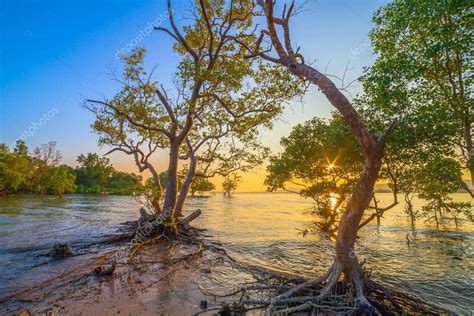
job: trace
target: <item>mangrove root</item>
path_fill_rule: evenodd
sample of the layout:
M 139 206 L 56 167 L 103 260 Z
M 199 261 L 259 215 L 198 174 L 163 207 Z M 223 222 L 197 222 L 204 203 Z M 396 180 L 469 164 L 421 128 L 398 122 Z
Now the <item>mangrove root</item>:
M 235 311 L 244 311 L 259 308 L 266 311 L 265 315 L 307 315 L 330 314 L 398 315 L 403 314 L 423 314 L 440 315 L 447 312 L 438 307 L 424 302 L 406 293 L 387 288 L 373 281 L 367 277 L 364 277 L 363 299 L 367 302 L 362 301 L 354 283 L 345 280 L 335 279 L 334 275 L 338 273 L 337 265 L 333 264 L 323 276 L 314 280 L 298 283 L 293 280 L 289 282 L 282 282 L 278 284 L 256 285 L 245 287 L 231 293 L 213 296 L 218 297 L 229 297 L 236 296 L 241 298 L 233 304 Z

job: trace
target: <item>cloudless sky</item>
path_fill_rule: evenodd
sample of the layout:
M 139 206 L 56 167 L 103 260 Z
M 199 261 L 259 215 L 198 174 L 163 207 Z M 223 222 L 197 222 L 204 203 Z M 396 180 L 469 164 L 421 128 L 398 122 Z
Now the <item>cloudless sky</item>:
M 81 153 L 92 152 L 106 153 L 107 148 L 98 148 L 96 135 L 91 132 L 90 126 L 94 116 L 82 107 L 85 97 L 100 99 L 111 98 L 119 87 L 112 79 L 111 71 L 121 70 L 121 63 L 116 57 L 117 51 L 135 43 L 148 49 L 147 66 L 157 66 L 157 77 L 167 88 L 172 89 L 169 79 L 174 71 L 177 61 L 171 50 L 172 41 L 162 33 L 153 32 L 148 36 L 136 36 L 150 24 L 162 20 L 164 26 L 168 26 L 165 14 L 165 0 L 143 1 L 133 0 L 54 0 L 0 0 L 0 143 L 12 144 L 28 130 L 32 131 L 25 139 L 31 150 L 34 146 L 55 140 L 64 157 L 63 162 L 74 166 L 76 157 Z M 328 73 L 341 76 L 348 62 L 347 82 L 362 74 L 362 67 L 372 64 L 374 58 L 367 35 L 372 25 L 371 18 L 374 11 L 387 1 L 377 0 L 308 0 L 301 15 L 294 18 L 291 26 L 294 46 L 300 46 L 304 56 L 321 70 L 327 69 Z M 273 130 L 264 132 L 263 142 L 277 153 L 280 138 L 288 134 L 293 126 L 315 116 L 327 117 L 333 109 L 316 88 L 312 87 L 303 104 L 295 103 L 288 107 L 284 116 L 276 124 Z M 258 168 L 254 174 L 245 176 L 241 191 L 263 190 L 264 168 Z M 118 153 L 110 157 L 116 169 L 137 172 L 131 158 Z M 182 25 L 187 22 L 183 18 L 190 4 L 190 0 L 173 0 L 175 19 Z M 158 158 L 163 169 L 165 165 L 165 159 Z M 352 89 L 353 95 L 359 91 L 357 86 Z

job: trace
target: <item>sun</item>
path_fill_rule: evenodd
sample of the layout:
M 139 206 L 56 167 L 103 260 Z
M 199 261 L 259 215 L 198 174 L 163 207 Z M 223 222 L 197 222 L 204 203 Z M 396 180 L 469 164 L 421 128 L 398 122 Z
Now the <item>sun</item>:
M 331 209 L 334 209 L 336 207 L 338 200 L 337 195 L 334 193 L 330 193 L 330 199 L 329 197 L 330 205 Z

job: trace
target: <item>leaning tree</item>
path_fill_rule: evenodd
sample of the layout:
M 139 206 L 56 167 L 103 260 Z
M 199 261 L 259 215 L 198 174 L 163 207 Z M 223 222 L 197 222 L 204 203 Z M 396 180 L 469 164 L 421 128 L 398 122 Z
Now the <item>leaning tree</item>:
M 258 0 L 266 21 L 266 27 L 252 46 L 237 39 L 235 40 L 248 50 L 248 57 L 258 57 L 267 61 L 284 66 L 297 77 L 318 87 L 332 105 L 337 109 L 352 135 L 361 147 L 364 157 L 364 164 L 363 169 L 343 212 L 337 233 L 335 249 L 336 254 L 334 262 L 326 273 L 321 277 L 310 282 L 299 285 L 273 299 L 269 310 L 269 314 L 279 301 L 285 300 L 307 287 L 327 282 L 319 295 L 323 297 L 332 292 L 334 287 L 342 275 L 353 284 L 356 295 L 355 303 L 360 306 L 371 306 L 365 295 L 365 286 L 368 280 L 354 250 L 358 230 L 365 211 L 368 207 L 373 196 L 374 187 L 382 164 L 386 138 L 399 123 L 399 118 L 395 118 L 381 134 L 374 134 L 369 131 L 355 107 L 338 87 L 325 75 L 312 66 L 305 63 L 305 59 L 298 49 L 293 49 L 289 21 L 294 16 L 295 2 L 284 8 L 281 17 L 275 16 L 274 11 L 275 5 L 273 0 Z M 269 39 L 272 45 L 269 49 L 262 47 L 265 39 Z

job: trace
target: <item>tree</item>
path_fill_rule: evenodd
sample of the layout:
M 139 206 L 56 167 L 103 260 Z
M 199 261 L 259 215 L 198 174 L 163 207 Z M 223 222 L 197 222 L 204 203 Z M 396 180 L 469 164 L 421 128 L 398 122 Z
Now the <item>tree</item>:
M 201 195 L 205 192 L 215 190 L 215 185 L 207 179 L 205 178 L 195 178 L 192 183 L 191 188 L 191 192 L 192 196 L 195 196 L 196 191 L 197 192 Z
M 126 195 L 132 195 L 137 193 L 141 190 L 142 184 L 142 180 L 141 176 L 137 176 L 137 175 L 124 172 L 117 171 L 113 171 L 107 182 L 106 187 L 107 192 L 111 194 Z
M 463 188 L 458 180 L 462 174 L 461 168 L 455 159 L 436 156 L 429 160 L 420 171 L 418 175 L 418 180 L 420 184 L 420 198 L 427 200 L 429 202 L 422 207 L 423 215 L 430 221 L 434 221 L 439 229 L 440 223 L 453 221 L 457 227 L 461 220 L 463 214 L 468 220 L 473 221 L 471 203 L 467 202 L 455 202 L 450 195 Z
M 366 277 L 354 251 L 357 234 L 364 212 L 368 207 L 373 196 L 374 186 L 381 168 L 386 138 L 399 123 L 399 119 L 393 120 L 382 134 L 376 135 L 369 131 L 354 106 L 329 78 L 314 67 L 307 64 L 299 49 L 295 50 L 292 46 L 289 22 L 294 12 L 294 2 L 284 8 L 281 18 L 274 16 L 274 0 L 258 0 L 259 4 L 263 10 L 266 26 L 255 44 L 250 46 L 237 39 L 239 43 L 247 49 L 249 57 L 258 57 L 270 62 L 285 66 L 293 74 L 302 80 L 306 80 L 320 89 L 332 105 L 337 109 L 351 134 L 360 146 L 364 155 L 364 167 L 343 212 L 338 229 L 335 248 L 336 254 L 334 262 L 325 275 L 311 284 L 328 280 L 321 293 L 323 297 L 332 292 L 335 285 L 342 275 L 354 285 L 357 305 L 371 307 L 364 294 L 365 284 L 369 281 Z M 269 49 L 262 49 L 263 38 L 268 38 L 273 46 Z M 295 288 L 275 299 L 284 299 L 294 294 Z M 272 304 L 270 308 L 270 312 L 276 307 Z M 277 27 L 281 28 L 281 33 L 277 32 Z M 304 285 L 297 288 L 308 286 Z
M 370 34 L 375 52 L 379 55 L 371 71 L 371 78 L 378 81 L 383 77 L 392 79 L 385 82 L 385 92 L 397 92 L 407 100 L 407 104 L 423 102 L 426 106 L 428 112 L 438 113 L 441 119 L 431 120 L 431 129 L 447 131 L 448 128 L 453 128 L 452 132 L 444 135 L 449 136 L 448 143 L 457 149 L 453 154 L 459 164 L 470 173 L 471 181 L 474 185 L 473 135 L 472 131 L 474 119 L 473 92 L 474 65 L 472 61 L 472 44 L 473 38 L 471 22 L 472 18 L 472 4 L 468 1 L 448 0 L 422 1 L 400 0 L 385 5 L 376 12 L 373 19 L 375 26 Z M 467 192 L 472 193 L 467 186 L 461 183 Z
M 228 2 L 222 0 L 209 2 L 197 1 L 193 11 L 195 19 L 193 23 L 180 29 L 176 26 L 169 0 L 168 7 L 170 28 L 158 27 L 156 29 L 170 36 L 175 42 L 174 49 L 181 59 L 175 77 L 175 98 L 158 83 L 152 79 L 152 72 L 146 72 L 143 60 L 145 49 L 137 49 L 125 58 L 125 67 L 122 81 L 123 89 L 109 101 L 88 100 L 88 107 L 97 117 L 93 127 L 100 136 L 99 144 L 113 147 L 108 153 L 118 151 L 131 155 L 140 171 L 150 170 L 156 188 L 160 187 L 159 174 L 149 159 L 161 148 L 169 152 L 166 187 L 155 192 L 164 192 L 163 202 L 160 195 L 154 198 L 154 211 L 165 217 L 180 217 L 187 194 L 195 177 L 211 177 L 215 175 L 226 175 L 235 170 L 245 170 L 259 164 L 268 151 L 258 140 L 258 126 L 271 126 L 274 119 L 282 111 L 282 104 L 303 92 L 305 86 L 277 66 L 264 64 L 259 61 L 244 58 L 245 51 L 233 42 L 233 37 L 245 42 L 254 40 L 244 34 L 251 26 L 251 11 L 253 7 L 251 1 Z M 180 190 L 178 190 L 178 160 L 189 161 L 188 174 Z
M 227 196 L 228 198 L 232 197 L 233 194 L 237 188 L 241 178 L 240 176 L 236 174 L 232 174 L 225 177 L 223 183 L 222 182 L 222 187 L 224 191 L 224 196 Z
M 373 131 L 381 131 L 381 124 L 397 115 L 404 117 L 402 123 L 389 137 L 381 176 L 389 180 L 397 192 L 403 192 L 406 204 L 405 209 L 414 229 L 416 219 L 420 217 L 445 221 L 454 220 L 457 226 L 458 220 L 452 217 L 442 219 L 438 210 L 447 208 L 444 201 L 450 200 L 449 194 L 461 188 L 473 195 L 461 177 L 471 158 L 466 148 L 472 147 L 471 127 L 465 125 L 472 125 L 472 83 L 472 64 L 466 60 L 470 50 L 469 44 L 467 3 L 462 1 L 434 1 L 428 2 L 396 1 L 379 9 L 374 16 L 375 26 L 370 34 L 375 50 L 379 55 L 373 66 L 367 68 L 362 78 L 365 94 L 362 102 L 365 106 L 361 108 Z M 428 203 L 420 209 L 415 209 L 411 201 L 416 195 L 427 199 Z M 469 218 L 471 208 L 468 203 L 452 205 Z M 435 164 L 440 168 L 432 168 Z
M 0 149 L 3 154 L 3 159 L 0 160 L 0 196 L 18 192 L 21 188 L 25 189 L 28 187 L 31 178 L 32 162 L 28 154 L 28 149 L 24 141 L 18 140 L 12 153 L 5 144 L 0 144 Z
M 32 157 L 34 170 L 33 170 L 31 182 L 31 190 L 38 193 L 43 194 L 46 189 L 43 185 L 46 177 L 47 177 L 50 168 L 55 167 L 59 163 L 62 158 L 61 154 L 56 148 L 56 142 L 51 141 L 45 144 L 35 147 Z
M 75 182 L 76 177 L 74 173 L 73 169 L 65 165 L 60 166 L 49 169 L 48 174 L 44 182 L 46 189 L 51 193 L 55 195 L 62 199 L 65 193 L 73 193 L 76 187 Z
M 335 113 L 333 118 L 327 120 L 316 118 L 294 127 L 290 135 L 284 138 L 280 142 L 283 148 L 283 152 L 270 158 L 270 163 L 267 169 L 268 173 L 265 182 L 270 192 L 279 189 L 299 194 L 314 201 L 314 213 L 320 216 L 320 220 L 316 224 L 323 232 L 333 233 L 337 231 L 340 214 L 340 210 L 351 194 L 356 183 L 363 165 L 364 158 L 360 147 L 351 135 L 341 117 Z
M 83 193 L 101 193 L 105 192 L 109 178 L 114 170 L 108 158 L 102 157 L 95 153 L 88 153 L 85 155 L 81 154 L 77 159 L 78 165 L 75 170 L 76 176 L 76 183 L 78 188 L 78 192 Z

